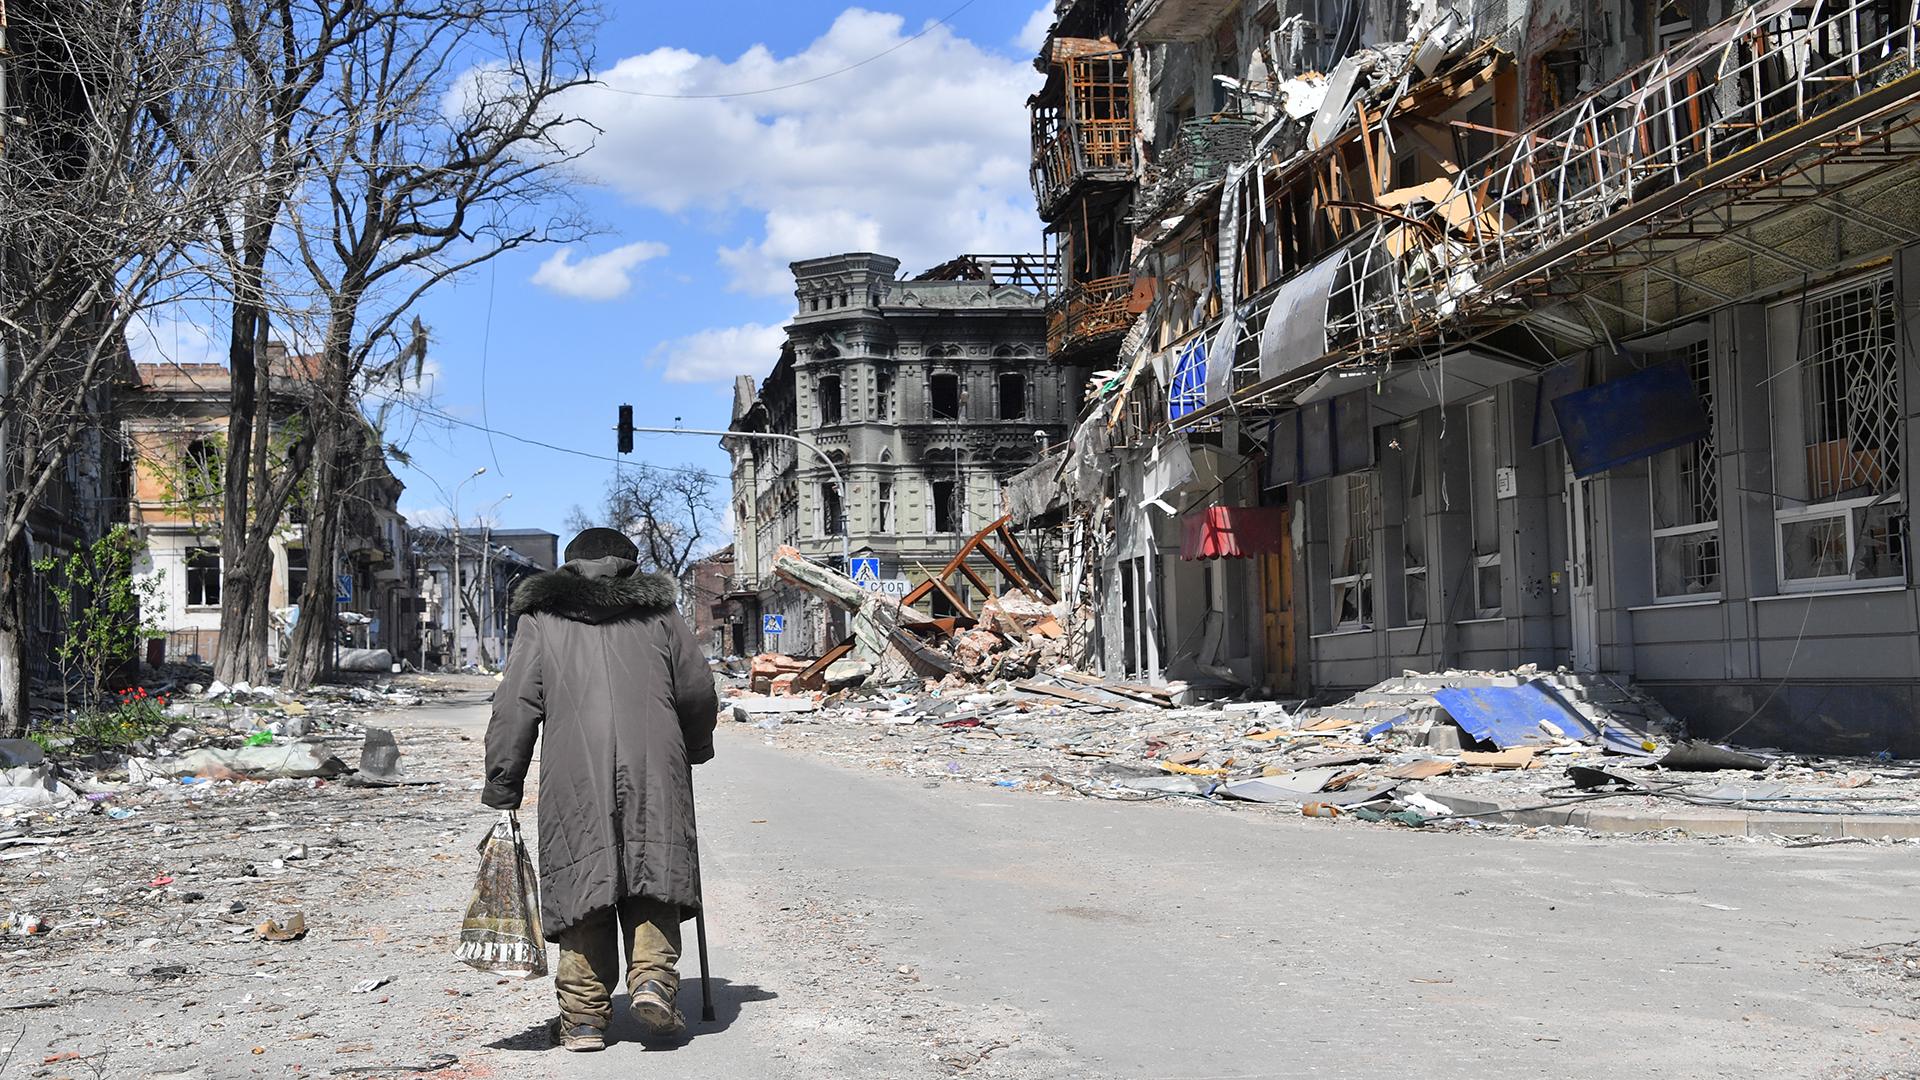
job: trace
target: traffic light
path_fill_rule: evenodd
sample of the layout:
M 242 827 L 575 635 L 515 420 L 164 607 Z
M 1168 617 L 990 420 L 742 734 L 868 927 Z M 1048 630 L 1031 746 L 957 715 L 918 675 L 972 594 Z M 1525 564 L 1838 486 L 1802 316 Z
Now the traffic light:
M 633 407 L 628 404 L 621 404 L 618 408 L 617 447 L 619 454 L 628 454 L 633 452 L 634 440 Z

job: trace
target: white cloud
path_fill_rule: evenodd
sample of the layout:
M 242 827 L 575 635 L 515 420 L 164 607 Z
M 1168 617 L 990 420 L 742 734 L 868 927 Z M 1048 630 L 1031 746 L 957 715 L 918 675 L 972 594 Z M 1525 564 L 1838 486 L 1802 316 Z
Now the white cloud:
M 543 262 L 532 277 L 531 282 L 563 295 L 586 300 L 610 300 L 625 294 L 631 286 L 630 271 L 641 263 L 665 256 L 669 250 L 665 244 L 651 241 L 640 241 L 620 246 L 600 254 L 585 256 L 574 262 L 572 246 L 562 247 Z
M 1054 0 L 1043 0 L 1038 9 L 1030 16 L 1015 40 L 1015 44 L 1027 54 L 1037 54 L 1045 44 L 1046 36 L 1054 21 Z
M 667 47 L 622 60 L 603 73 L 604 85 L 581 89 L 572 105 L 602 130 L 582 165 L 592 175 L 637 203 L 668 213 L 701 210 L 725 219 L 737 213 L 759 218 L 756 234 L 716 253 L 738 290 L 779 296 L 792 290 L 787 261 L 863 248 L 898 256 L 910 272 L 968 251 L 1026 251 L 1039 247 L 1040 231 L 1028 182 L 1029 140 L 1025 100 L 1041 79 L 1028 62 L 989 51 L 941 26 L 904 45 L 915 31 L 898 15 L 853 8 L 842 12 L 821 37 L 788 56 L 757 45 L 731 61 Z M 636 96 L 635 92 L 693 95 L 736 92 L 818 78 L 870 59 L 856 69 L 770 94 L 689 100 Z
M 704 330 L 661 344 L 654 349 L 649 359 L 650 365 L 662 367 L 664 381 L 679 383 L 730 382 L 737 375 L 751 375 L 757 380 L 774 365 L 785 339 L 782 327 L 750 323 L 737 326 Z

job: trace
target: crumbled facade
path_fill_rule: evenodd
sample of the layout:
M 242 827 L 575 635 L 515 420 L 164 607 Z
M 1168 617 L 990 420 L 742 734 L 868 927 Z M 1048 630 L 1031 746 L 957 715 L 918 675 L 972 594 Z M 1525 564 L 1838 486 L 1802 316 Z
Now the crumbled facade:
M 1920 366 L 1920 88 L 1913 0 L 1796 4 L 1478 3 L 1469 8 L 1373 3 L 1063 0 L 1038 62 L 1048 85 L 1033 101 L 1035 190 L 1064 286 L 1047 307 L 1052 355 L 1105 370 L 1069 441 L 1009 488 L 1009 506 L 1061 536 L 1063 580 L 1095 613 L 1106 671 L 1302 694 L 1364 687 L 1406 669 L 1509 668 L 1530 663 L 1631 676 L 1702 732 L 1785 746 L 1920 754 L 1920 592 L 1912 585 L 1905 500 L 1915 449 L 1908 435 Z
M 870 253 L 851 253 L 793 263 L 798 310 L 773 370 L 757 387 L 745 376 L 737 384 L 731 430 L 798 436 L 813 450 L 789 441 L 739 437 L 723 440 L 732 460 L 735 571 L 727 597 L 756 650 L 764 615 L 785 620 L 777 648 L 794 653 L 823 651 L 846 634 L 843 618 L 804 592 L 773 577 L 768 570 L 779 547 L 792 546 L 816 561 L 840 564 L 843 546 L 853 559 L 876 558 L 881 579 L 915 583 L 943 565 L 965 539 L 1000 517 L 999 484 L 1035 463 L 1042 447 L 1063 439 L 1079 409 L 1084 376 L 1077 364 L 1048 362 L 1044 302 L 1051 285 L 1032 256 L 965 256 L 914 278 L 899 278 L 897 259 Z M 845 482 L 844 495 L 820 455 L 830 458 Z

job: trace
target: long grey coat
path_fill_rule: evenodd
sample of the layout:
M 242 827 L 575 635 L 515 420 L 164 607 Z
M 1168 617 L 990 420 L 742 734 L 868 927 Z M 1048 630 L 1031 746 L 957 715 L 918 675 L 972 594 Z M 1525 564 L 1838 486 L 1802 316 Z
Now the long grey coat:
M 512 601 L 520 622 L 486 735 L 486 807 L 518 809 L 536 740 L 545 731 L 539 782 L 539 871 L 542 925 L 549 940 L 592 913 L 635 895 L 679 904 L 689 918 L 701 906 L 689 766 L 711 760 L 717 703 L 713 677 L 684 621 L 673 607 L 674 585 L 664 577 L 639 571 L 633 561 L 611 558 L 572 562 L 523 582 Z

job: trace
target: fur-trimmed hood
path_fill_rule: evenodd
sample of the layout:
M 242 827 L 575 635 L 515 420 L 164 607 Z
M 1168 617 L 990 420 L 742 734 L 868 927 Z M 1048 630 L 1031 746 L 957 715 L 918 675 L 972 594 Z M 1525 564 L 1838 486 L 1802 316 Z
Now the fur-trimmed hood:
M 577 560 L 524 580 L 514 591 L 511 608 L 516 615 L 551 613 L 579 622 L 604 622 L 630 615 L 673 608 L 678 594 L 673 581 L 661 574 L 641 571 L 635 562 L 615 557 L 587 560 Z

